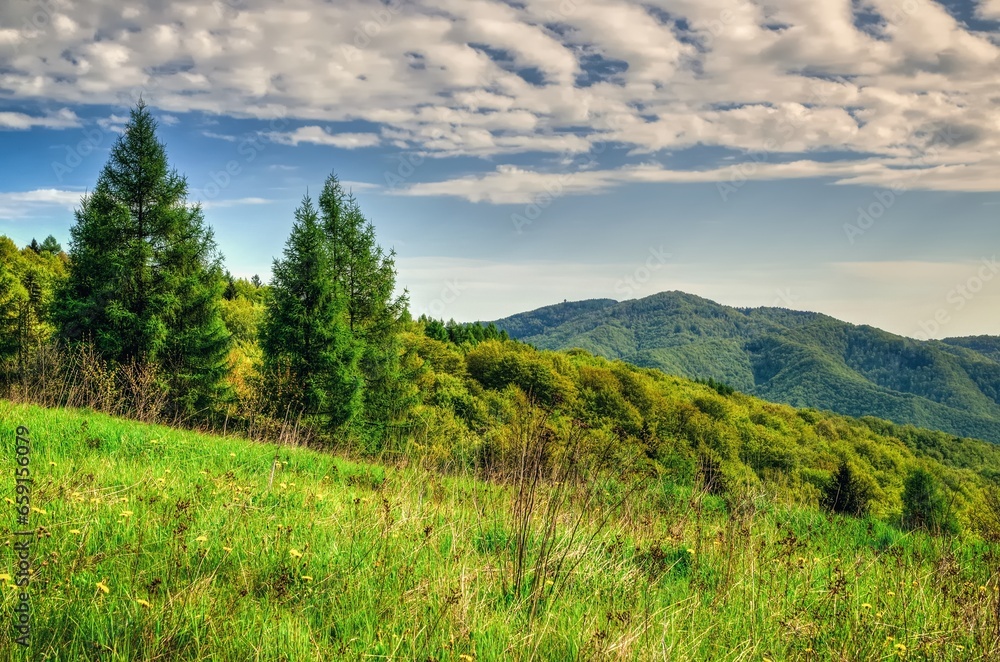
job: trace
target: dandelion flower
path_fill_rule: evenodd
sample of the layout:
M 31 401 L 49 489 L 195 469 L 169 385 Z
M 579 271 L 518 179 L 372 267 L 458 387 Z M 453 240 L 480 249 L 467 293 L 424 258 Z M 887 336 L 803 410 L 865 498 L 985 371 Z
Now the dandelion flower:
M 151 608 L 152 607 L 151 603 L 143 599 L 136 599 L 136 602 L 140 605 L 147 608 Z
M 80 530 L 76 529 L 72 529 L 68 531 L 70 532 L 69 533 L 78 535 L 82 533 Z
M 287 484 L 283 482 L 282 482 L 278 484 L 281 489 L 285 489 L 287 488 Z
M 164 473 L 168 474 L 171 473 L 171 469 L 167 468 L 164 471 Z
M 458 659 L 462 662 L 474 662 L 475 658 L 467 654 L 461 654 Z
M 232 452 L 229 455 L 234 458 L 236 457 L 236 453 Z
M 49 464 L 51 466 L 56 466 L 56 463 L 54 461 L 50 461 Z
M 863 603 L 861 606 L 862 608 L 866 610 L 870 610 L 872 609 L 872 605 L 868 603 Z
M 889 597 L 894 597 L 895 595 L 895 593 L 891 591 L 889 591 L 885 594 Z
M 955 648 L 958 652 L 963 652 L 965 649 L 965 647 L 961 645 L 957 644 L 956 643 Z
M 695 550 L 691 548 L 689 548 L 686 550 L 689 555 L 693 555 L 695 554 Z
M 206 535 L 202 535 L 196 538 L 197 543 L 198 542 L 207 542 L 208 538 Z
M 895 646 L 895 651 L 900 657 L 905 656 L 907 651 L 907 647 L 902 643 L 897 643 Z
M 309 582 L 313 581 L 313 577 L 308 575 L 302 575 L 301 578 L 302 579 L 308 582 Z
M 302 553 L 299 551 L 295 549 L 290 549 L 289 551 L 289 555 L 297 559 L 302 557 Z
M 7 573 L 3 573 L 5 574 L 0 574 L 0 581 L 7 582 L 11 581 L 12 580 L 12 576 Z
M 31 507 L 30 511 L 35 512 L 44 515 L 48 513 L 43 509 L 35 507 Z
M 134 514 L 133 511 L 124 511 L 119 515 L 123 518 L 128 518 L 132 516 Z
M 103 580 L 96 583 L 96 588 L 101 592 L 106 594 L 110 592 L 110 589 Z
M 233 547 L 223 546 L 223 550 L 227 552 L 231 552 L 233 551 Z

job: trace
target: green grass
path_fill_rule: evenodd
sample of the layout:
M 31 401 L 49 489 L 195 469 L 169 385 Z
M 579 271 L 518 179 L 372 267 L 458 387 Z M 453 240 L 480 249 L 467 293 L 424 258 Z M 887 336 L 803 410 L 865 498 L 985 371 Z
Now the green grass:
M 650 483 L 618 509 L 609 495 L 587 506 L 582 533 L 570 534 L 578 497 L 556 516 L 556 557 L 566 560 L 561 570 L 546 572 L 534 611 L 529 592 L 509 587 L 516 549 L 511 490 L 467 475 L 441 475 L 417 463 L 373 464 L 300 448 L 280 447 L 135 423 L 84 411 L 49 410 L 0 402 L 1 493 L 12 498 L 14 429 L 27 425 L 33 441 L 34 511 L 33 645 L 27 653 L 13 643 L 10 624 L 17 595 L 8 579 L 1 588 L 0 660 L 321 660 L 340 659 L 447 660 L 570 659 L 659 660 L 997 660 L 998 604 L 996 550 L 972 538 L 940 539 L 901 532 L 879 521 L 832 518 L 816 511 L 779 506 L 763 492 L 729 502 L 667 483 Z M 5 503 L 1 573 L 13 574 L 14 507 Z M 540 515 L 531 522 L 527 558 L 533 558 L 545 523 Z

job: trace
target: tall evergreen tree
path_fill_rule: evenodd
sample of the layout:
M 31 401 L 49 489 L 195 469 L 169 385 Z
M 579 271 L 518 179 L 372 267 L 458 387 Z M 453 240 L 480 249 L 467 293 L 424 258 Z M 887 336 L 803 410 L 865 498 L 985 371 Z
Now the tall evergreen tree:
M 359 411 L 361 379 L 357 369 L 357 344 L 348 327 L 345 299 L 338 291 L 342 285 L 331 277 L 331 257 L 324 232 L 311 199 L 306 197 L 295 213 L 296 219 L 285 247 L 282 259 L 275 260 L 267 310 L 261 331 L 261 344 L 268 371 L 286 369 L 301 390 L 292 404 L 320 417 L 329 427 L 338 428 L 350 422 Z
M 403 419 L 415 399 L 407 380 L 402 377 L 401 351 L 396 335 L 400 318 L 406 312 L 407 294 L 395 296 L 396 276 L 394 251 L 385 252 L 377 243 L 373 224 L 365 217 L 353 196 L 345 192 L 336 175 L 332 173 L 327 179 L 319 199 L 320 213 L 330 252 L 330 273 L 345 300 L 348 327 L 362 347 L 359 363 L 364 380 L 363 415 L 367 432 L 379 440 L 384 438 L 387 427 Z
M 187 181 L 168 165 L 165 148 L 156 137 L 156 123 L 141 99 L 116 143 L 92 193 L 83 199 L 71 231 L 71 271 L 57 308 L 61 334 L 70 341 L 90 340 L 105 359 L 119 363 L 134 361 L 160 366 L 167 380 L 171 398 L 180 413 L 196 414 L 206 409 L 220 393 L 230 338 L 220 315 L 220 299 L 223 288 L 221 258 L 199 205 L 187 205 Z
M 50 235 L 45 239 L 40 246 L 40 252 L 47 252 L 54 255 L 61 252 L 62 248 L 54 236 Z

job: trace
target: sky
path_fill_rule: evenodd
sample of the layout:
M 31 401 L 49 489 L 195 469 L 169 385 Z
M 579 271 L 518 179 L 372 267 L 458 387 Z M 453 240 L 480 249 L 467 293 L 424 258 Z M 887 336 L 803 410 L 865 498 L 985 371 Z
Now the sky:
M 190 203 L 201 202 L 229 268 L 235 275 L 266 277 L 288 234 L 295 207 L 333 171 L 357 197 L 384 247 L 396 250 L 399 283 L 408 289 L 413 313 L 463 321 L 492 319 L 566 300 L 635 298 L 667 290 L 682 290 L 735 306 L 775 306 L 816 311 L 920 339 L 1000 332 L 1000 1 L 868 0 L 367 0 L 156 0 L 125 4 L 108 0 L 14 0 L 0 4 L 0 231 L 20 244 L 52 234 L 66 246 L 79 197 L 94 185 L 130 109 L 140 96 L 152 108 L 172 166 L 187 177 Z

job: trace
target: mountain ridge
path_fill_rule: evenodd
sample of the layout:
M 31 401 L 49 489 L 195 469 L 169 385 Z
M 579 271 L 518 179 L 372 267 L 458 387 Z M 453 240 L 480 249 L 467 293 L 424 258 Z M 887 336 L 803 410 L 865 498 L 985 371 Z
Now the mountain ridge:
M 684 292 L 670 291 L 625 301 L 597 299 L 555 304 L 493 322 L 515 338 L 545 349 L 581 348 L 596 354 L 691 378 L 716 379 L 752 395 L 797 406 L 827 409 L 851 416 L 874 416 L 1000 443 L 1000 336 L 978 336 L 922 341 L 893 334 L 869 325 L 857 325 L 820 313 L 775 307 L 737 308 Z

